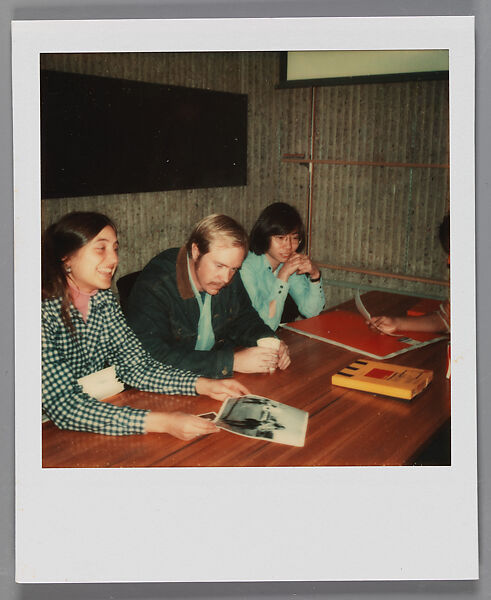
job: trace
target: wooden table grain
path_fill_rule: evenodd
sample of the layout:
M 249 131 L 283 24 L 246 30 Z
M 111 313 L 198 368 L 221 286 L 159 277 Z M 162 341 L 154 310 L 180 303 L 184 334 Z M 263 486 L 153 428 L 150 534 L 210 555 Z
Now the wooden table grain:
M 50 422 L 43 424 L 43 468 L 135 467 L 330 466 L 408 465 L 450 418 L 450 382 L 445 378 L 447 341 L 443 341 L 397 356 L 388 362 L 434 370 L 434 378 L 428 389 L 411 402 L 333 386 L 331 382 L 331 375 L 362 355 L 279 328 L 278 334 L 289 346 L 293 364 L 285 371 L 278 371 L 273 374 L 237 374 L 237 378 L 255 393 L 308 411 L 309 417 L 305 446 L 300 448 L 242 437 L 224 431 L 185 442 L 164 434 L 150 434 L 117 437 L 81 432 L 59 430 Z M 127 390 L 107 400 L 114 404 L 165 411 L 179 410 L 196 414 L 219 410 L 220 403 L 206 397 L 170 396 L 132 390 Z M 369 292 L 362 297 L 371 314 L 402 314 L 419 300 L 415 297 L 379 292 Z M 341 307 L 356 311 L 351 300 Z

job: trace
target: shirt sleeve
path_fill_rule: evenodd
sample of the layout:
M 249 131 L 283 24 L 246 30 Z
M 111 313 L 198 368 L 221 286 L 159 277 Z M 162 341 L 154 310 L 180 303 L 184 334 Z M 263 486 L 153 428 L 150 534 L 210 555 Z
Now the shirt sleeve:
M 276 330 L 280 324 L 286 298 L 289 292 L 297 305 L 300 312 L 306 318 L 317 316 L 325 306 L 325 298 L 321 279 L 319 282 L 311 282 L 307 275 L 293 273 L 286 282 L 276 277 L 271 270 L 266 270 L 263 265 L 255 260 L 251 261 L 245 260 L 240 272 L 242 280 L 251 300 L 252 304 L 262 319 L 271 329 Z M 276 301 L 274 314 L 270 315 L 270 306 L 272 301 Z
M 318 282 L 312 282 L 308 276 L 304 274 L 299 275 L 295 273 L 289 277 L 290 289 L 290 294 L 297 305 L 300 312 L 305 318 L 310 318 L 318 315 L 323 310 L 325 303 L 325 297 L 321 278 Z
M 114 324 L 111 339 L 113 355 L 112 362 L 116 367 L 116 374 L 121 381 L 131 386 L 142 390 L 167 394 L 196 395 L 196 382 L 198 375 L 189 371 L 185 371 L 162 363 L 155 359 L 145 350 L 136 336 L 127 323 L 119 305 L 115 300 L 111 308 L 113 312 L 111 319 Z
M 143 422 L 148 411 L 129 407 L 118 407 L 108 403 L 100 401 L 83 392 L 82 388 L 77 382 L 72 369 L 66 361 L 55 340 L 55 331 L 59 325 L 47 318 L 43 318 L 42 329 L 42 395 L 43 411 L 54 423 L 58 428 L 82 431 L 87 431 L 110 435 L 121 435 L 140 434 L 144 432 Z M 72 335 L 67 331 L 67 336 Z

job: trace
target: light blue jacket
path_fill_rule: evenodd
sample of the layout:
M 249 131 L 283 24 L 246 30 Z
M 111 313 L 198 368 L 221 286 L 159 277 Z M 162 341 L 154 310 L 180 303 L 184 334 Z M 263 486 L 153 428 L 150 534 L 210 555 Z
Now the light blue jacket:
M 294 273 L 289 277 L 288 282 L 284 282 L 276 277 L 279 270 L 284 263 L 280 263 L 274 273 L 265 254 L 259 255 L 249 252 L 241 267 L 240 272 L 243 283 L 250 297 L 252 304 L 263 320 L 271 329 L 276 330 L 279 325 L 286 298 L 289 292 L 297 305 L 300 312 L 304 317 L 308 318 L 318 315 L 323 309 L 325 302 L 322 281 L 312 283 L 307 275 Z M 276 299 L 276 310 L 273 316 L 269 316 L 270 302 Z

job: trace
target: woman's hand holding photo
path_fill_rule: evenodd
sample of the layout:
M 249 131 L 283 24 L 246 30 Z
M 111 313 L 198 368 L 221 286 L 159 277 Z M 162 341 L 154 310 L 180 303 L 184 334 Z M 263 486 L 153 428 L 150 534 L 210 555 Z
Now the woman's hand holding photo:
M 194 415 L 178 412 L 165 413 L 163 412 L 150 412 L 146 415 L 144 423 L 145 433 L 167 433 L 182 440 L 189 440 L 199 436 L 218 432 L 219 428 L 215 426 L 212 422 Z

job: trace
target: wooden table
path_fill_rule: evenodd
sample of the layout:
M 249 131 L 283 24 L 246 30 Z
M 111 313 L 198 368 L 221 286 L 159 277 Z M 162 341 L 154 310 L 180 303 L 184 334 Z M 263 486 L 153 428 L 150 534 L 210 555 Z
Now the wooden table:
M 352 466 L 409 464 L 450 418 L 450 382 L 445 378 L 446 364 L 446 340 L 398 356 L 388 362 L 434 370 L 434 379 L 429 388 L 411 402 L 332 386 L 331 375 L 362 355 L 279 328 L 278 335 L 289 345 L 292 363 L 286 371 L 270 374 L 236 375 L 250 391 L 308 411 L 309 417 L 305 447 L 297 448 L 238 436 L 224 431 L 185 442 L 164 434 L 152 434 L 115 437 L 89 433 L 58 430 L 51 422 L 43 424 L 43 467 L 103 467 L 290 466 Z M 220 403 L 206 397 L 169 396 L 132 390 L 128 390 L 107 400 L 115 404 L 166 411 L 179 410 L 196 414 L 218 410 Z M 402 314 L 418 301 L 415 297 L 370 291 L 362 297 L 370 314 Z M 340 306 L 354 310 L 354 303 L 350 301 Z

